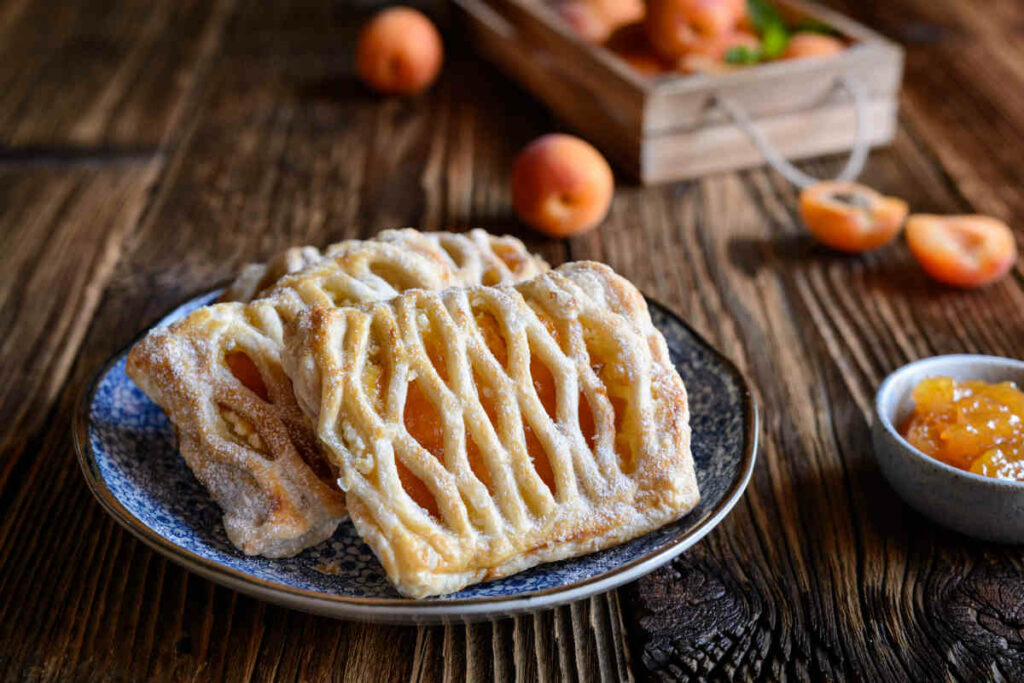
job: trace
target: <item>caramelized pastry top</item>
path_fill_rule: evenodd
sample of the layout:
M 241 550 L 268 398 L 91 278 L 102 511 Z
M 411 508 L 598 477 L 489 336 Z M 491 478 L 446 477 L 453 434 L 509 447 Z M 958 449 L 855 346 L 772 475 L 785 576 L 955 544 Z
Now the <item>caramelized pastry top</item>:
M 240 299 L 263 297 L 248 303 L 226 302 L 202 308 L 176 324 L 153 331 L 130 351 L 127 363 L 128 374 L 168 415 L 178 432 L 181 455 L 224 510 L 224 523 L 230 540 L 245 553 L 276 557 L 292 555 L 329 537 L 345 514 L 342 494 L 335 485 L 335 474 L 300 411 L 280 362 L 284 325 L 310 307 L 371 302 L 388 299 L 407 289 L 437 289 L 480 282 L 487 276 L 510 282 L 548 268 L 543 261 L 529 254 L 518 240 L 490 236 L 478 230 L 466 235 L 425 235 L 412 230 L 386 231 L 372 241 L 347 241 L 328 248 L 325 255 L 312 248 L 289 249 L 266 266 L 252 266 L 226 292 Z
M 406 595 L 420 597 L 453 592 L 469 584 L 510 574 L 541 562 L 580 555 L 636 537 L 683 515 L 699 501 L 689 444 L 689 420 L 685 388 L 670 361 L 664 339 L 652 325 L 643 296 L 630 284 L 599 263 L 570 264 L 513 287 L 471 287 L 434 291 L 410 291 L 388 302 L 345 308 L 318 308 L 301 313 L 287 329 L 284 364 L 297 396 L 339 474 L 353 523 L 381 560 L 392 582 Z

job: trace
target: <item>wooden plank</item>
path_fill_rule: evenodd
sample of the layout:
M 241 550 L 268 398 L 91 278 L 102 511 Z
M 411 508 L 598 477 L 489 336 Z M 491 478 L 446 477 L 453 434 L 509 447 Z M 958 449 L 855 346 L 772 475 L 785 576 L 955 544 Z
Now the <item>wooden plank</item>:
M 0 667 L 9 679 L 328 679 L 512 680 L 532 674 L 564 680 L 623 680 L 636 668 L 640 678 L 971 680 L 1024 678 L 1018 621 L 1024 564 L 1015 550 L 977 543 L 940 530 L 907 509 L 877 475 L 867 431 L 872 393 L 884 374 L 907 360 L 952 350 L 1024 355 L 1024 290 L 1018 277 L 983 292 L 955 292 L 926 281 L 900 243 L 861 258 L 837 256 L 812 245 L 799 227 L 792 188 L 769 172 L 734 174 L 654 189 L 620 186 L 606 224 L 567 245 L 530 238 L 554 264 L 567 258 L 603 260 L 682 314 L 748 372 L 765 412 L 762 454 L 749 492 L 721 527 L 672 565 L 620 592 L 589 601 L 516 622 L 432 628 L 365 627 L 301 615 L 234 594 L 165 562 L 118 529 L 91 500 L 74 465 L 67 425 L 76 395 L 96 365 L 164 309 L 226 276 L 236 264 L 295 242 L 323 242 L 405 222 L 429 227 L 482 225 L 496 232 L 519 230 L 509 210 L 508 167 L 516 150 L 554 124 L 530 98 L 453 46 L 442 82 L 424 99 L 402 102 L 373 98 L 354 82 L 347 51 L 360 17 L 328 5 L 291 5 L 283 1 L 240 7 L 213 68 L 197 90 L 197 118 L 182 128 L 157 185 L 138 164 L 114 168 L 37 166 L 0 169 L 0 245 L 11 266 L 0 274 L 4 330 L 15 355 L 4 349 L 5 411 L 23 394 L 31 405 L 1 459 L 7 479 L 0 501 Z M 1020 224 L 1017 103 L 1018 47 L 1011 40 L 1020 5 L 998 1 L 967 19 L 970 6 L 904 0 L 867 6 L 883 26 L 912 32 L 944 25 L 949 43 L 911 48 L 906 126 L 891 149 L 874 152 L 865 181 L 929 211 L 988 210 Z M 0 5 L 0 28 L 29 5 Z M 804 165 L 812 173 L 834 173 L 834 163 Z M 963 66 L 955 64 L 959 40 L 968 47 Z
M 0 236 L 0 253 L 4 253 L 4 266 L 0 271 L 0 329 L 6 330 L 0 341 L 0 421 L 5 427 L 0 434 L 0 495 L 13 495 L 4 488 L 21 455 L 32 448 L 30 436 L 49 422 L 51 408 L 66 379 L 99 300 L 125 242 L 142 211 L 160 165 L 159 161 L 124 164 L 109 168 L 0 166 Z
M 718 172 L 761 166 L 765 164 L 764 157 L 745 134 L 731 122 L 717 125 L 708 124 L 694 129 L 645 138 L 641 153 L 640 177 L 644 183 L 653 184 L 698 177 Z M 783 156 L 789 159 L 801 159 L 847 150 L 851 147 L 858 124 L 856 107 L 847 100 L 802 111 L 761 117 L 753 123 Z M 864 111 L 865 138 L 872 147 L 888 144 L 894 136 L 897 116 L 895 99 L 875 99 L 867 102 Z
M 713 172 L 746 168 L 764 163 L 761 155 L 721 109 L 712 105 L 718 97 L 727 97 L 770 133 L 782 155 L 796 159 L 849 148 L 852 138 L 850 94 L 836 92 L 841 78 L 856 81 L 867 95 L 872 145 L 889 143 L 896 123 L 896 96 L 902 76 L 902 54 L 899 47 L 852 21 L 805 2 L 786 5 L 798 14 L 837 21 L 859 41 L 834 58 L 777 61 L 726 74 L 667 77 L 623 83 L 621 70 L 628 69 L 603 48 L 583 43 L 564 26 L 544 3 L 515 0 L 457 0 L 476 49 L 549 106 L 576 131 L 596 144 L 622 168 L 646 184 L 690 178 Z
M 754 103 L 760 114 L 756 123 L 785 157 L 799 159 L 849 149 L 855 128 L 855 111 L 847 93 L 837 93 L 831 76 L 821 78 L 821 66 L 813 63 L 794 65 L 798 74 L 781 80 L 796 86 L 809 106 L 794 111 L 793 99 L 782 86 L 782 100 L 775 97 L 778 78 L 751 92 L 744 92 L 726 76 L 720 87 L 700 78 L 703 87 L 662 99 L 656 89 L 647 108 L 648 121 L 659 121 L 658 111 L 671 111 L 673 121 L 678 121 L 677 110 L 685 110 L 689 125 L 640 138 L 626 119 L 619 118 L 613 108 L 595 106 L 601 97 L 567 76 L 560 79 L 562 62 L 549 55 L 523 49 L 522 41 L 505 20 L 474 0 L 462 0 L 477 49 L 551 107 L 576 131 L 599 146 L 618 166 L 648 184 L 662 183 L 722 171 L 763 165 L 763 157 L 744 134 L 717 108 L 709 107 L 710 99 L 718 93 L 739 95 L 739 102 Z M 894 90 L 899 81 L 898 69 L 880 68 L 893 64 L 889 59 L 875 59 L 876 51 L 867 51 L 868 60 L 853 59 L 858 65 L 857 73 L 880 73 L 879 79 L 887 82 L 884 95 L 871 100 L 866 107 L 867 138 L 872 146 L 886 144 L 892 139 L 896 118 Z M 818 78 L 808 84 L 805 66 Z
M 907 47 L 907 84 L 901 101 L 905 114 L 964 194 L 978 210 L 1014 223 L 1024 214 L 1024 171 L 1019 161 L 1019 142 L 1024 136 L 1024 54 L 1020 39 L 1020 28 L 1024 23 L 1024 5 L 1018 2 L 967 2 L 907 0 L 891 6 L 833 0 L 832 4 L 904 41 Z
M 698 74 L 669 80 L 654 90 L 646 105 L 643 133 L 647 136 L 657 136 L 680 130 L 693 130 L 708 123 L 728 122 L 729 118 L 710 108 L 715 97 L 727 97 L 743 108 L 752 118 L 758 119 L 826 107 L 837 101 L 835 89 L 840 78 L 845 77 L 855 81 L 864 89 L 869 99 L 881 101 L 895 101 L 902 77 L 902 54 L 897 47 L 878 43 L 854 44 L 837 57 L 826 59 L 785 60 L 718 75 Z
M 552 4 L 533 0 L 483 0 L 514 26 L 520 38 L 524 43 L 549 54 L 559 62 L 563 62 L 577 80 L 593 89 L 603 89 L 608 100 L 613 106 L 630 108 L 638 106 L 642 98 L 652 87 L 651 83 L 605 50 L 599 49 L 583 40 L 554 13 Z
M 4 0 L 0 5 L 0 146 L 47 148 L 66 146 L 90 148 L 102 147 L 153 148 L 162 144 L 180 120 L 187 96 L 214 50 L 223 21 L 233 0 L 155 3 L 144 0 L 105 0 L 82 2 Z
M 795 191 L 776 175 L 754 172 L 715 177 L 642 195 L 643 210 L 624 205 L 602 229 L 573 246 L 573 258 L 602 257 L 622 272 L 647 274 L 638 280 L 711 338 L 749 374 L 765 413 L 761 454 L 749 491 L 731 516 L 701 544 L 671 565 L 621 591 L 634 659 L 654 679 L 757 678 L 915 680 L 1017 678 L 1024 674 L 1024 656 L 996 636 L 1015 620 L 1023 584 L 1019 554 L 1014 549 L 980 544 L 940 529 L 909 510 L 881 478 L 872 458 L 869 430 L 873 392 L 885 375 L 901 364 L 926 355 L 966 351 L 1021 357 L 1024 352 L 1024 287 L 1011 278 L 984 292 L 957 292 L 927 281 L 900 243 L 860 259 L 833 255 L 811 243 L 794 212 Z M 912 135 L 900 134 L 892 150 L 875 152 L 864 180 L 930 210 L 953 212 L 967 208 Z M 810 165 L 812 174 L 835 173 L 838 163 Z M 627 230 L 639 220 L 646 226 L 640 234 Z
M 627 116 L 613 107 L 595 106 L 602 96 L 573 78 L 563 70 L 564 63 L 541 51 L 525 49 L 522 41 L 512 25 L 485 5 L 474 0 L 460 0 L 460 6 L 464 8 L 464 19 L 470 26 L 474 46 L 480 54 L 491 61 L 545 103 L 579 133 L 596 144 L 620 166 L 635 176 L 639 176 L 641 147 L 639 111 Z
M 148 679 L 177 675 L 200 678 L 327 679 L 341 672 L 353 680 L 462 680 L 469 671 L 498 680 L 538 672 L 537 653 L 541 650 L 544 671 L 599 672 L 596 648 L 559 647 L 544 616 L 537 636 L 533 617 L 525 617 L 518 651 L 507 627 L 486 624 L 418 629 L 351 624 L 289 612 L 213 586 L 149 552 L 119 528 L 92 502 L 75 467 L 66 423 L 78 391 L 101 361 L 170 306 L 217 283 L 242 262 L 299 242 L 319 244 L 402 225 L 430 227 L 484 225 L 495 232 L 518 231 L 508 214 L 508 167 L 516 150 L 551 124 L 544 112 L 504 86 L 499 75 L 452 49 L 443 81 L 422 99 L 403 101 L 372 97 L 354 81 L 348 50 L 359 21 L 326 5 L 280 2 L 242 6 L 229 22 L 222 51 L 198 94 L 197 118 L 183 130 L 142 220 L 122 253 L 50 421 L 29 436 L 35 458 L 16 474 L 9 487 L 19 493 L 5 503 L 0 550 L 0 585 L 5 596 L 0 636 L 4 668 L 16 676 Z M 565 259 L 564 246 L 523 235 L 553 263 Z M 625 637 L 604 639 L 602 657 L 625 662 Z M 600 620 L 620 619 L 612 607 L 600 614 Z M 575 633 L 589 633 L 591 622 L 572 625 Z M 482 651 L 491 653 L 494 661 L 481 665 Z M 74 562 L 52 562 L 72 552 Z

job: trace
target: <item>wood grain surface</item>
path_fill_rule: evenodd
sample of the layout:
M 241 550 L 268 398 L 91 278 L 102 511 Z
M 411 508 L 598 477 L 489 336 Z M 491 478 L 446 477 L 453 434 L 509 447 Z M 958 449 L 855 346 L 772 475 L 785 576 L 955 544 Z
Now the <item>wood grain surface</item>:
M 809 242 L 794 211 L 794 190 L 776 174 L 760 170 L 647 189 L 621 183 L 608 221 L 597 232 L 565 243 L 522 233 L 510 210 L 507 186 L 511 158 L 524 143 L 559 126 L 534 100 L 465 50 L 443 4 L 428 6 L 445 30 L 449 54 L 443 78 L 429 94 L 407 102 L 372 96 L 354 80 L 349 51 L 356 29 L 375 2 L 173 2 L 0 0 L 0 420 L 0 680 L 551 680 L 794 679 L 943 680 L 1024 679 L 1024 563 L 1019 549 L 975 542 L 935 527 L 903 505 L 874 466 L 868 430 L 873 392 L 886 373 L 916 357 L 962 351 L 1024 357 L 1024 271 L 982 292 L 956 292 L 926 281 L 901 243 L 863 257 L 836 256 Z M 370 626 L 303 615 L 240 595 L 186 572 L 134 540 L 94 504 L 74 461 L 69 421 L 80 392 L 100 363 L 173 305 L 223 280 L 241 263 L 296 243 L 321 244 L 404 224 L 428 228 L 479 226 L 520 235 L 553 262 L 589 258 L 606 262 L 691 322 L 749 374 L 762 409 L 762 449 L 749 491 L 718 529 L 670 566 L 613 593 L 545 613 L 481 625 L 419 628 Z M 874 152 L 863 178 L 879 190 L 904 197 L 919 211 L 994 213 L 1019 228 L 1023 220 L 1024 8 L 1014 0 L 895 0 L 883 4 L 835 0 L 831 4 L 903 43 L 909 52 L 900 131 L 892 147 Z M 841 159 L 801 164 L 811 173 L 834 173 Z

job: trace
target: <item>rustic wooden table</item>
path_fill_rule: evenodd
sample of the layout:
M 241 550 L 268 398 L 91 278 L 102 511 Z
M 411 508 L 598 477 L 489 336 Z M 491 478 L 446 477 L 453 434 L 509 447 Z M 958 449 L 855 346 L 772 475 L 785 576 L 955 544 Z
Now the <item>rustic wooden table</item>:
M 794 210 L 794 190 L 776 174 L 759 170 L 644 190 L 621 180 L 610 218 L 596 233 L 565 243 L 522 236 L 553 262 L 590 258 L 606 262 L 687 319 L 740 365 L 753 382 L 763 414 L 762 448 L 749 492 L 722 526 L 669 567 L 618 591 L 547 613 L 477 626 L 402 628 L 339 622 L 281 609 L 213 585 L 153 553 L 117 526 L 92 500 L 75 463 L 68 423 L 80 390 L 101 362 L 171 306 L 219 283 L 241 263 L 295 244 L 322 244 L 395 226 L 483 226 L 495 232 L 521 232 L 510 211 L 507 184 L 511 156 L 529 139 L 559 127 L 531 98 L 459 46 L 458 31 L 449 26 L 449 64 L 431 94 L 410 102 L 373 97 L 353 80 L 349 52 L 356 27 L 371 3 L 105 0 L 1 0 L 0 5 L 0 631 L 0 677 L 35 679 L 347 678 L 357 680 L 720 678 L 924 680 L 1024 677 L 1024 559 L 1018 549 L 975 542 L 935 527 L 907 508 L 884 483 L 873 461 L 868 431 L 873 391 L 888 371 L 917 358 L 951 351 L 1024 356 L 1024 272 L 982 292 L 955 292 L 926 281 L 901 243 L 857 259 L 826 252 L 806 239 Z M 1019 227 L 1024 223 L 1024 6 L 1017 0 L 902 0 L 882 3 L 832 2 L 908 46 L 900 131 L 892 147 L 873 154 L 864 179 L 923 211 L 992 213 Z M 835 172 L 838 160 L 803 164 L 814 173 Z

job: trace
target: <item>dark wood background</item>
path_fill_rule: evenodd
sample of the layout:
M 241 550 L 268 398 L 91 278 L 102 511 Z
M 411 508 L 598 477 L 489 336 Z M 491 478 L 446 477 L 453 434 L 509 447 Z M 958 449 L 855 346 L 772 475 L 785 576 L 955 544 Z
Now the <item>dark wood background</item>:
M 509 209 L 508 169 L 518 147 L 559 125 L 525 93 L 469 54 L 440 2 L 432 9 L 446 31 L 449 58 L 442 80 L 427 96 L 411 101 L 380 99 L 354 82 L 349 51 L 356 28 L 372 4 L 321 0 L 0 0 L 0 519 L 0 678 L 36 680 L 257 679 L 447 680 L 701 678 L 924 680 L 1024 679 L 1024 564 L 1020 549 L 975 542 L 933 526 L 904 505 L 879 477 L 868 440 L 872 395 L 882 377 L 909 360 L 950 351 L 1024 357 L 1024 278 L 1021 270 L 984 292 L 957 292 L 926 281 L 901 243 L 863 257 L 843 257 L 817 248 L 804 235 L 794 209 L 794 191 L 779 176 L 759 170 L 645 190 L 621 179 L 610 218 L 597 232 L 561 243 L 522 233 Z M 155 555 L 114 524 L 91 499 L 74 459 L 68 422 L 79 392 L 101 362 L 171 306 L 220 282 L 240 264 L 294 244 L 321 244 L 404 225 L 432 228 L 477 226 L 520 234 L 553 262 L 589 258 L 605 261 L 685 317 L 750 375 L 763 413 L 762 449 L 749 492 L 722 526 L 671 566 L 616 592 L 539 615 L 468 627 L 382 627 L 332 621 L 274 607 L 216 586 Z M 1020 0 L 834 0 L 830 3 L 907 45 L 908 56 L 899 135 L 891 147 L 873 154 L 864 180 L 926 212 L 988 212 L 1021 227 L 1024 216 L 1024 8 Z M 804 163 L 813 173 L 835 172 L 839 159 Z

